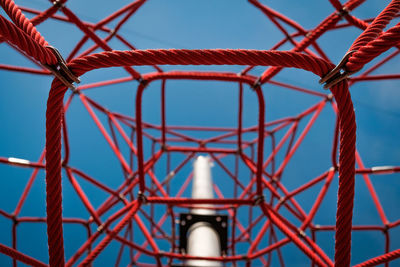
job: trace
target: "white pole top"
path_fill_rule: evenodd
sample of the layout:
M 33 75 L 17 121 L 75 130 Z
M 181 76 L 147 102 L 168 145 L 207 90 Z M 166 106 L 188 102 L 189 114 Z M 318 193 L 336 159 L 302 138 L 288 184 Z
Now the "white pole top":
M 213 185 L 211 173 L 211 168 L 213 165 L 209 157 L 203 156 L 198 156 L 193 165 L 194 167 L 193 173 L 192 190 L 192 199 L 210 199 L 214 198 L 213 189 Z M 197 209 L 192 209 L 192 213 L 196 214 L 209 215 L 215 214 L 215 210 L 195 208 Z M 211 207 L 214 205 L 199 205 L 199 207 Z
M 209 257 L 217 257 L 221 256 L 219 235 L 207 222 L 199 222 L 192 225 L 188 231 L 187 244 L 187 255 Z M 199 156 L 194 162 L 194 172 L 192 186 L 192 199 L 210 199 L 214 198 L 211 171 L 212 163 L 209 157 Z M 222 266 L 221 262 L 206 260 L 186 260 L 186 266 L 207 267 L 218 267 Z M 195 208 L 190 211 L 194 214 L 207 215 L 211 215 L 215 214 L 215 210 L 200 208 L 201 207 L 213 207 L 213 205 L 198 205 L 199 208 Z

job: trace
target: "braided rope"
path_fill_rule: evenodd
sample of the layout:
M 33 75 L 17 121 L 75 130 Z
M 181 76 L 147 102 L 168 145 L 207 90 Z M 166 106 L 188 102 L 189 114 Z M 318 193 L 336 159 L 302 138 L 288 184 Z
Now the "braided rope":
M 0 253 L 2 253 L 11 257 L 26 264 L 33 266 L 42 267 L 46 267 L 47 265 L 31 257 L 21 253 L 18 251 L 12 248 L 6 246 L 2 244 L 0 244 Z
M 345 66 L 348 71 L 356 71 L 362 68 L 366 64 L 384 52 L 388 50 L 394 46 L 397 45 L 400 40 L 400 25 L 398 24 L 383 34 L 378 38 L 359 48 L 359 50 L 355 52 L 349 57 L 348 61 Z
M 39 14 L 30 20 L 31 23 L 35 26 L 40 24 L 52 16 L 59 10 L 59 6 L 55 4 L 45 11 Z M 60 5 L 62 3 L 60 2 L 65 2 L 66 0 L 62 1 L 59 1 Z
M 16 25 L 39 44 L 42 46 L 47 46 L 48 44 L 45 40 L 43 36 L 37 31 L 35 27 L 30 20 L 26 18 L 19 8 L 14 2 L 13 0 L 0 0 L 0 4 L 8 15 Z
M 339 113 L 340 140 L 339 155 L 339 182 L 336 218 L 335 245 L 335 266 L 350 266 L 351 250 L 351 240 L 352 220 L 354 196 L 354 190 L 355 182 L 354 178 L 355 172 L 355 155 L 356 131 L 355 114 L 349 91 L 347 86 L 347 82 L 342 82 L 332 90 L 338 105 Z
M 310 71 L 320 76 L 325 74 L 334 66 L 327 62 L 309 55 L 293 52 L 245 50 L 137 50 L 133 51 L 120 51 L 104 52 L 73 60 L 68 65 L 75 74 L 79 76 L 93 69 L 119 66 L 142 65 L 236 65 L 266 65 L 284 67 L 294 67 Z M 342 85 L 332 91 L 338 103 L 341 135 L 339 162 L 341 166 L 339 172 L 340 181 L 339 185 L 337 218 L 336 245 L 336 257 L 341 266 L 347 266 L 350 262 L 351 230 L 352 212 L 354 190 L 355 138 L 355 118 L 350 95 L 346 87 Z M 61 122 L 63 107 L 63 97 L 67 89 L 56 79 L 53 83 L 49 96 L 46 117 L 46 165 L 47 197 L 49 222 L 48 226 L 49 248 L 56 248 L 58 252 L 50 251 L 50 255 L 58 256 L 64 254 L 56 244 L 62 235 L 61 195 Z
M 296 52 L 301 52 L 312 43 L 316 40 L 327 31 L 333 27 L 341 18 L 339 14 L 335 13 L 329 16 L 325 19 L 312 31 L 308 33 L 305 38 L 292 50 Z M 270 68 L 265 71 L 262 75 L 260 80 L 262 84 L 268 81 L 279 72 L 283 68 L 275 67 L 274 68 Z M 349 10 L 353 9 L 366 0 L 351 0 L 344 6 Z
M 105 248 L 113 239 L 128 223 L 140 208 L 140 204 L 139 203 L 135 203 L 135 204 L 129 211 L 125 216 L 114 228 L 101 242 L 97 245 L 85 259 L 85 260 L 80 263 L 79 266 L 88 266 Z
M 386 263 L 392 260 L 396 259 L 400 257 L 400 249 L 398 249 L 394 251 L 388 253 L 371 259 L 362 263 L 356 265 L 353 267 L 364 267 L 375 266 L 384 263 Z
M 390 4 L 381 12 L 367 28 L 354 42 L 348 51 L 357 51 L 350 56 L 346 65 L 346 69 L 351 72 L 358 71 L 367 63 L 392 47 L 396 45 L 400 41 L 399 30 L 399 24 L 389 30 L 385 33 L 381 34 L 384 29 L 400 10 L 400 0 L 392 0 Z
M 22 30 L 16 26 L 0 15 L 0 32 L 3 37 L 9 42 L 15 45 L 32 57 L 41 63 L 46 64 L 53 65 L 57 63 L 57 60 L 51 50 L 47 49 L 35 40 Z
M 400 9 L 400 0 L 393 0 L 374 20 L 367 28 L 353 43 L 349 50 L 350 51 L 354 50 L 358 50 L 360 47 L 365 45 L 369 42 L 378 37 L 381 32 L 394 17 Z

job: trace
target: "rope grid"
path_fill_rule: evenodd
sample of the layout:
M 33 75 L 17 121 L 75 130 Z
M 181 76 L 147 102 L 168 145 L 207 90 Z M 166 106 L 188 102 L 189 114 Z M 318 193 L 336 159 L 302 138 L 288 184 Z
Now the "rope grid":
M 56 1 L 47 9 L 42 11 L 16 5 L 13 0 L 0 0 L 0 4 L 9 19 L 0 15 L 0 40 L 36 63 L 38 69 L 1 64 L 0 69 L 40 75 L 55 75 L 48 97 L 46 113 L 46 143 L 39 160 L 34 162 L 0 155 L 0 163 L 33 170 L 14 211 L 8 212 L 0 206 L 0 215 L 12 222 L 12 245 L 0 244 L 0 253 L 9 256 L 16 267 L 17 261 L 34 266 L 48 266 L 40 260 L 18 250 L 17 241 L 17 226 L 30 223 L 45 223 L 47 228 L 49 266 L 90 266 L 107 248 L 112 241 L 121 245 L 116 261 L 118 267 L 125 251 L 129 251 L 129 266 L 169 266 L 188 259 L 207 259 L 225 262 L 231 266 L 276 266 L 271 253 L 276 253 L 279 263 L 284 266 L 283 248 L 289 244 L 296 246 L 310 261 L 312 266 L 350 266 L 352 251 L 352 231 L 380 231 L 385 239 L 385 248 L 378 257 L 366 255 L 365 260 L 355 266 L 372 266 L 393 261 L 400 257 L 399 249 L 391 249 L 389 231 L 400 226 L 400 219 L 389 221 L 370 179 L 371 175 L 400 173 L 400 166 L 365 167 L 356 146 L 356 116 L 348 87 L 359 81 L 399 79 L 400 75 L 369 74 L 399 54 L 400 23 L 385 29 L 398 15 L 400 0 L 394 0 L 374 19 L 361 19 L 350 13 L 367 1 L 363 0 L 351 0 L 343 4 L 336 0 L 328 0 L 335 11 L 313 29 L 307 31 L 300 24 L 256 0 L 248 0 L 250 4 L 258 8 L 286 37 L 270 50 L 212 49 L 160 49 L 138 50 L 118 31 L 141 7 L 147 0 L 137 0 L 124 6 L 96 24 L 83 21 L 67 7 L 67 0 Z M 167 125 L 165 115 L 165 82 L 170 80 L 198 80 L 232 82 L 239 86 L 238 128 Z M 117 188 L 112 187 L 70 164 L 70 144 L 65 116 L 73 99 L 79 99 L 100 131 L 121 167 L 124 179 Z M 180 211 L 189 209 L 199 204 L 215 204 L 214 210 L 226 212 L 229 216 L 231 233 L 228 243 L 229 253 L 222 257 L 210 258 L 190 256 L 179 251 L 176 220 Z M 325 172 L 293 190 L 285 188 L 284 170 L 322 111 L 328 105 L 338 114 L 332 145 L 331 167 Z M 214 184 L 217 199 L 190 199 L 183 196 L 191 180 L 192 174 L 188 175 L 175 195 L 171 193 L 170 183 L 175 179 L 197 154 L 207 154 L 232 180 L 233 197 L 223 197 L 223 185 Z M 317 97 L 320 101 L 296 116 L 266 122 L 265 113 L 269 109 L 265 102 L 263 86 L 268 83 Z M 134 80 L 138 83 L 134 107 L 135 117 L 108 110 L 86 94 L 84 90 Z M 36 26 L 51 20 L 58 20 L 76 26 L 84 35 L 64 61 L 37 30 Z M 330 31 L 350 27 L 361 28 L 362 32 L 354 41 L 337 69 L 316 41 Z M 352 224 L 356 175 L 363 176 L 381 220 L 381 225 L 356 225 Z M 284 68 L 300 69 L 315 74 L 330 86 L 331 95 L 276 81 L 272 79 Z M 20 212 L 40 170 L 46 171 L 46 217 L 23 217 Z M 143 94 L 156 81 L 161 81 L 161 124 L 156 126 L 143 120 Z M 335 225 L 317 225 L 314 219 L 334 178 L 338 178 L 337 204 Z M 120 66 L 130 76 L 91 84 L 75 85 L 78 78 L 93 70 Z M 87 211 L 87 218 L 63 216 L 63 185 L 69 182 Z M 243 92 L 247 87 L 253 91 L 258 101 L 258 124 L 247 128 L 243 126 Z M 239 73 L 208 71 L 163 71 L 162 65 L 236 65 L 247 66 Z M 66 255 L 64 246 L 68 239 L 63 230 L 66 224 L 78 224 L 88 232 L 84 242 L 70 255 Z M 324 184 L 308 213 L 296 199 L 298 195 L 318 184 Z M 334 231 L 334 257 L 330 256 L 317 241 L 316 233 Z M 81 185 L 82 179 L 107 194 L 99 206 Z M 187 131 L 218 131 L 219 135 L 204 139 L 191 136 Z M 167 176 L 164 180 L 157 173 L 158 164 L 164 156 L 167 162 Z M 238 172 L 239 161 L 250 171 L 250 178 L 243 179 Z M 110 41 L 116 39 L 127 47 L 125 51 L 113 50 Z M 266 66 L 265 71 L 257 77 L 249 73 L 255 66 Z M 178 166 L 171 166 L 171 157 L 176 154 L 184 156 Z M 136 66 L 151 66 L 155 72 L 140 73 Z M 166 210 L 159 219 L 154 218 L 155 207 L 162 207 Z M 247 222 L 241 220 L 237 213 L 243 208 L 248 214 Z M 238 243 L 247 243 L 247 253 L 237 252 Z M 377 57 L 392 48 L 396 50 L 378 62 Z M 222 161 L 231 156 L 235 162 L 233 169 Z M 273 143 L 271 153 L 265 153 L 267 138 Z M 287 147 L 281 165 L 277 164 L 279 153 Z M 291 44 L 294 48 L 290 51 L 278 51 L 285 44 Z M 114 30 L 108 27 L 109 23 L 121 18 Z M 96 114 L 106 115 L 108 128 Z M 161 241 L 168 243 L 169 251 L 161 250 Z M 249 132 L 258 136 L 251 140 L 244 138 Z M 363 67 L 371 61 L 374 65 L 362 73 Z M 95 44 L 84 51 L 83 46 L 90 41 Z M 296 33 L 289 33 L 282 25 L 291 27 Z M 36 15 L 29 20 L 23 13 Z M 130 151 L 127 160 L 124 146 Z M 299 122 L 307 122 L 304 130 Z M 277 132 L 284 132 L 278 141 Z M 136 235 L 142 235 L 141 240 L 134 239 Z M 255 227 L 260 230 L 256 233 L 251 229 Z M 152 135 L 152 131 L 157 131 L 159 135 Z

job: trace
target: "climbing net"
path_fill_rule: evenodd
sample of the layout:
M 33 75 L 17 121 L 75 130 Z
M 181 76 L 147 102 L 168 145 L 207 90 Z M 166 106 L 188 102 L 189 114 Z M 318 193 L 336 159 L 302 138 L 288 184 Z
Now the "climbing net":
M 285 10 L 275 10 L 258 0 L 247 1 L 265 15 L 265 21 L 278 29 L 285 37 L 267 50 L 215 49 L 168 49 L 137 50 L 121 31 L 147 0 L 137 0 L 113 11 L 105 18 L 93 24 L 78 17 L 65 0 L 50 1 L 47 9 L 41 10 L 16 5 L 13 0 L 0 0 L 4 12 L 0 17 L 1 42 L 33 62 L 33 67 L 1 62 L 0 69 L 13 72 L 54 78 L 48 96 L 45 121 L 45 146 L 38 160 L 22 158 L 18 155 L 0 155 L 2 178 L 12 169 L 18 168 L 31 171 L 26 180 L 12 176 L 2 190 L 9 191 L 8 184 L 15 183 L 19 195 L 0 204 L 1 229 L 0 262 L 16 266 L 18 261 L 35 266 L 60 266 L 109 264 L 135 266 L 161 266 L 182 265 L 187 259 L 204 259 L 220 261 L 229 266 L 271 266 L 309 262 L 313 266 L 370 266 L 395 261 L 400 255 L 399 242 L 399 216 L 386 215 L 394 205 L 386 207 L 381 200 L 386 194 L 374 187 L 373 180 L 385 176 L 388 184 L 399 178 L 400 166 L 371 165 L 366 167 L 356 146 L 356 119 L 349 88 L 368 81 L 398 80 L 400 74 L 384 68 L 399 54 L 400 26 L 394 23 L 400 8 L 400 1 L 393 0 L 384 8 L 375 18 L 358 18 L 353 12 L 369 3 L 365 0 L 352 0 L 342 3 L 338 0 L 329 0 L 331 14 L 308 30 L 285 14 Z M 176 101 L 185 102 L 184 98 L 169 100 L 169 92 L 184 82 L 187 90 L 195 83 L 229 84 L 236 97 L 223 100 L 236 107 L 233 126 L 213 125 L 213 118 L 207 118 L 208 125 L 194 124 L 190 112 L 180 111 L 187 120 L 185 125 L 172 125 L 166 115 Z M 222 256 L 206 258 L 187 255 L 179 243 L 179 215 L 199 204 L 212 204 L 218 214 L 228 215 L 228 234 L 227 247 Z M 214 199 L 190 199 L 191 161 L 200 154 L 207 154 L 214 163 Z M 77 42 L 67 44 L 73 48 L 65 59 L 46 39 L 46 32 L 39 33 L 35 27 L 55 22 L 73 25 L 84 36 Z M 268 117 L 272 104 L 268 100 L 271 87 L 305 97 L 310 105 L 294 110 L 289 114 Z M 110 97 L 97 97 L 92 92 L 117 85 L 123 87 L 128 84 L 136 86 L 130 110 L 120 111 L 107 108 Z M 344 56 L 338 65 L 333 64 L 325 48 L 318 43 L 323 36 L 353 28 L 349 50 L 340 52 Z M 312 73 L 328 90 L 277 79 L 279 73 L 289 68 L 297 75 Z M 96 81 L 86 82 L 84 77 L 92 71 L 116 66 L 127 75 L 114 78 L 96 76 Z M 83 145 L 82 138 L 88 142 L 100 134 L 104 139 L 102 149 Z M 216 65 L 242 66 L 239 71 L 215 70 Z M 74 124 L 85 110 L 89 116 L 84 124 Z M 145 116 L 156 111 L 159 115 L 155 122 L 148 121 Z M 366 199 L 372 203 L 370 212 L 360 209 Z M 37 177 L 45 177 L 45 188 L 37 189 L 34 183 L 41 183 Z M 312 135 L 313 130 L 328 127 L 323 136 Z M 194 65 L 212 65 L 208 71 L 197 70 Z M 368 246 L 378 248 L 373 253 L 365 246 L 372 234 L 373 240 Z M 367 188 L 359 197 L 355 191 L 361 184 Z M 46 226 L 47 232 L 34 233 L 38 225 Z M 321 115 L 330 121 L 318 125 Z M 86 131 L 89 121 L 96 127 Z M 154 98 L 147 102 L 146 93 Z M 191 65 L 191 71 L 182 65 Z M 31 195 L 44 201 L 35 201 Z M 300 170 L 307 164 L 308 170 Z

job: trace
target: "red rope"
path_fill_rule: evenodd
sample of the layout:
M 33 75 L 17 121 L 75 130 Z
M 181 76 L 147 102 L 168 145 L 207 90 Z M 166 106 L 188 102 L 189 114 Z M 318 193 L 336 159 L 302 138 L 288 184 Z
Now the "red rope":
M 368 24 L 361 20 L 349 14 L 349 11 L 347 7 L 342 5 L 339 1 L 340 0 L 329 0 L 331 4 L 335 7 L 338 12 L 338 15 L 343 17 L 350 23 L 354 25 L 359 28 L 364 30 L 368 25 Z
M 305 37 L 292 51 L 300 52 L 302 51 L 321 36 L 327 31 L 336 25 L 336 24 L 341 18 L 340 14 L 334 13 L 325 19 L 313 30 L 309 32 Z M 274 68 L 270 68 L 265 71 L 261 76 L 260 80 L 262 84 L 268 81 L 279 72 L 282 68 L 276 67 Z M 352 10 L 366 0 L 351 0 L 344 5 L 348 10 Z
M 26 18 L 19 8 L 14 2 L 13 0 L 0 0 L 0 4 L 8 15 L 16 25 L 39 44 L 42 46 L 47 46 L 48 44 L 43 37 L 36 29 L 29 19 Z
M 338 202 L 336 214 L 335 248 L 335 266 L 350 266 L 351 250 L 351 240 L 352 220 L 354 195 L 355 156 L 356 130 L 355 115 L 354 110 L 347 83 L 340 83 L 337 87 L 335 86 L 331 89 L 334 95 L 338 105 L 339 113 L 340 141 L 339 166 L 339 175 Z
M 80 263 L 79 266 L 87 266 L 91 264 L 91 263 L 105 248 L 113 239 L 114 237 L 118 235 L 121 230 L 123 229 L 136 213 L 140 207 L 140 202 L 139 204 L 137 200 L 136 202 L 126 215 L 103 240 L 97 245 L 85 259 L 85 260 Z
M 398 250 L 393 251 L 377 257 L 371 259 L 362 263 L 356 265 L 353 267 L 363 267 L 376 266 L 380 264 L 386 263 L 392 260 L 397 259 L 400 257 L 400 249 L 396 249 Z
M 361 46 L 365 46 L 369 42 L 377 38 L 382 31 L 398 12 L 400 9 L 400 0 L 393 0 L 374 20 L 367 28 L 353 43 L 349 50 L 350 51 L 354 50 L 358 50 Z
M 0 244 L 0 253 L 10 256 L 12 258 L 22 262 L 28 265 L 33 266 L 42 267 L 46 267 L 47 265 L 37 260 L 18 251 L 12 248 L 6 246 L 2 244 Z
M 386 33 L 381 35 L 376 39 L 368 43 L 367 45 L 360 47 L 360 49 L 352 54 L 349 58 L 345 66 L 348 71 L 356 71 L 362 68 L 366 64 L 384 52 L 388 50 L 394 46 L 397 45 L 400 40 L 400 26 L 399 24 L 388 30 Z
M 346 65 L 346 69 L 351 72 L 359 70 L 367 63 L 379 55 L 397 44 L 400 40 L 399 29 L 399 24 L 389 30 L 385 33 L 381 34 L 383 30 L 388 24 L 397 14 L 400 9 L 400 0 L 393 0 L 374 20 L 360 36 L 355 41 L 350 48 L 349 51 L 357 51 L 350 56 Z
M 243 50 L 216 49 L 214 50 L 188 50 L 184 49 L 180 50 L 173 49 L 169 50 L 143 50 L 121 51 L 104 52 L 95 54 L 72 60 L 68 65 L 73 72 L 80 74 L 94 69 L 118 66 L 143 65 L 150 65 L 154 64 L 163 65 L 252 65 L 291 67 L 298 68 L 313 72 L 318 75 L 322 75 L 328 71 L 333 65 L 322 60 L 309 55 L 295 52 L 277 51 Z
M 325 74 L 334 66 L 325 61 L 305 54 L 292 52 L 245 50 L 138 50 L 134 51 L 122 51 L 104 52 L 73 60 L 68 65 L 75 74 L 79 76 L 93 69 L 119 66 L 142 65 L 235 65 L 266 65 L 284 67 L 295 67 L 310 71 L 320 76 Z M 331 89 L 338 103 L 341 135 L 339 165 L 340 163 L 339 176 L 340 177 L 338 199 L 336 243 L 336 260 L 343 266 L 349 265 L 350 261 L 351 234 L 354 187 L 355 141 L 355 118 L 350 95 L 345 84 L 341 83 L 338 89 Z M 63 99 L 66 89 L 57 79 L 53 82 L 49 97 L 46 115 L 46 155 L 48 216 L 52 223 L 48 225 L 49 241 L 49 247 L 55 246 L 54 242 L 62 237 L 61 195 L 61 122 L 63 107 Z
M 46 116 L 46 196 L 47 230 L 49 250 L 49 266 L 64 266 L 64 257 L 62 215 L 62 197 L 61 174 L 61 124 L 63 109 L 62 101 L 66 88 L 62 91 L 58 90 L 50 90 L 49 96 L 49 100 L 52 99 L 52 102 L 48 101 Z
M 57 60 L 52 51 L 46 48 L 39 43 L 22 30 L 6 19 L 0 15 L 0 32 L 3 37 L 5 37 L 8 42 L 18 47 L 27 54 L 43 64 L 53 65 L 57 63 Z

